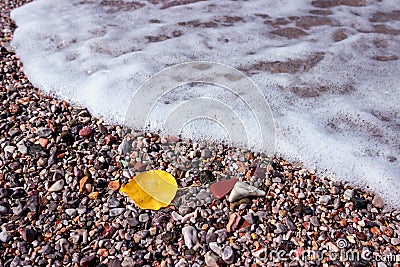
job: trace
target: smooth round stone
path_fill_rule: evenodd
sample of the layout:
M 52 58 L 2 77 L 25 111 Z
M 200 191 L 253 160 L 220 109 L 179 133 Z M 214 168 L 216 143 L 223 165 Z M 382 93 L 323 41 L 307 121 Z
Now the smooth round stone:
M 384 200 L 378 195 L 375 195 L 372 201 L 372 204 L 377 208 L 383 208 L 384 204 Z
M 321 196 L 319 200 L 319 203 L 322 205 L 328 205 L 331 201 L 331 196 L 327 195 L 323 195 L 325 196 Z
M 12 237 L 8 232 L 4 230 L 4 232 L 3 230 L 0 234 L 0 241 L 4 243 L 7 243 Z
M 233 263 L 234 259 L 234 254 L 233 250 L 230 246 L 226 246 L 222 251 L 221 254 L 222 260 L 226 262 L 228 264 L 229 264 Z
M 2 205 L 0 205 L 0 214 L 6 214 L 8 212 L 8 208 Z
M 71 217 L 75 215 L 77 211 L 75 210 L 77 209 L 66 209 L 65 212 L 67 215 Z
M 139 217 L 139 221 L 143 223 L 147 222 L 149 219 L 149 215 L 147 214 L 140 214 Z

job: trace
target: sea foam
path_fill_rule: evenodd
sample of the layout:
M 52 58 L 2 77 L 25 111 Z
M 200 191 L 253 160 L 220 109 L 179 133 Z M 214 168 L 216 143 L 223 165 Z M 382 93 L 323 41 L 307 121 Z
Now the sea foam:
M 48 93 L 86 107 L 96 115 L 100 115 L 112 122 L 123 123 L 127 109 L 135 92 L 151 76 L 169 66 L 180 63 L 201 60 L 221 63 L 242 70 L 257 84 L 271 107 L 276 125 L 276 152 L 292 160 L 299 160 L 307 166 L 362 187 L 367 187 L 384 196 L 389 205 L 400 207 L 400 171 L 400 74 L 400 3 L 396 1 L 358 1 L 362 5 L 357 7 L 342 5 L 327 7 L 331 1 L 282 0 L 222 1 L 162 1 L 38 0 L 15 10 L 11 14 L 18 27 L 14 35 L 13 44 L 24 64 L 26 73 L 33 84 Z M 225 91 L 186 92 L 184 86 L 163 98 L 152 116 L 161 120 L 167 109 L 162 103 L 178 104 L 192 96 L 223 99 L 246 119 L 246 108 Z M 183 133 L 207 132 L 222 139 L 227 137 L 221 128 L 204 130 L 207 125 L 200 122 L 182 129 Z

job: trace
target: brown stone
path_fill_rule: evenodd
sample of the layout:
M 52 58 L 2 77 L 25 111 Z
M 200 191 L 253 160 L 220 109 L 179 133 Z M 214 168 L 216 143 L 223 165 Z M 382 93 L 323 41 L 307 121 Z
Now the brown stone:
M 108 185 L 108 189 L 111 189 L 115 191 L 119 189 L 120 187 L 120 181 L 118 180 L 114 180 L 110 181 Z
M 338 42 L 343 40 L 347 38 L 347 34 L 345 33 L 345 29 L 340 29 L 336 30 L 333 34 L 333 38 L 334 42 Z
M 13 115 L 14 114 L 18 113 L 20 109 L 19 105 L 12 103 L 10 106 L 10 111 Z
M 142 162 L 136 162 L 133 167 L 136 171 L 143 171 L 146 167 L 144 163 Z
M 39 138 L 39 143 L 44 149 L 46 147 L 48 143 L 48 139 L 44 138 Z
M 288 38 L 289 39 L 297 39 L 300 37 L 308 35 L 308 33 L 300 29 L 293 27 L 285 27 L 287 28 L 282 28 L 271 31 L 270 33 L 276 35 Z
M 399 21 L 400 19 L 400 10 L 395 10 L 391 12 L 375 12 L 369 20 L 371 22 L 382 22 L 395 21 Z
M 364 233 L 360 232 L 356 232 L 355 234 L 357 238 L 361 240 L 362 241 L 366 241 L 367 239 L 367 237 Z
M 105 138 L 105 143 L 108 145 L 112 144 L 114 141 L 115 140 L 113 136 L 111 135 L 107 135 Z
M 84 193 L 86 192 L 86 183 L 88 182 L 89 178 L 88 176 L 84 176 L 80 181 L 79 192 Z
M 344 219 L 343 218 L 340 222 L 340 225 L 343 227 L 347 226 L 347 221 Z
M 290 59 L 287 61 L 260 62 L 258 62 L 241 69 L 244 72 L 250 74 L 255 74 L 261 72 L 265 72 L 263 71 L 274 73 L 288 73 L 292 74 L 299 73 L 303 73 L 308 71 L 318 64 L 324 57 L 325 53 L 323 52 L 317 52 L 303 59 Z
M 399 57 L 395 55 L 385 56 L 386 55 L 383 55 L 379 56 L 373 56 L 372 59 L 379 61 L 391 61 L 399 59 Z
M 317 15 L 322 15 L 324 16 L 331 15 L 334 13 L 330 10 L 322 9 L 316 9 L 318 10 L 313 10 L 309 11 L 310 14 Z
M 356 7 L 365 6 L 366 4 L 366 0 L 314 0 L 316 1 L 312 1 L 312 5 L 319 8 L 328 8 L 343 5 Z
M 232 232 L 238 229 L 243 220 L 243 219 L 240 215 L 236 213 L 232 213 L 230 216 L 229 222 L 228 223 L 226 227 L 226 228 L 228 232 Z
M 328 17 L 316 16 L 303 16 L 305 17 L 300 17 L 296 22 L 296 26 L 304 29 L 308 29 L 312 27 L 324 25 L 333 25 L 333 22 Z
M 97 199 L 99 195 L 99 192 L 92 192 L 87 196 L 91 199 Z
M 385 236 L 392 237 L 393 235 L 393 229 L 392 229 L 388 227 L 383 226 L 382 229 L 383 232 Z
M 303 224 L 302 224 L 304 228 L 308 231 L 309 230 L 311 225 L 310 222 L 303 222 Z
M 375 226 L 371 228 L 370 231 L 372 234 L 376 235 L 381 236 L 381 232 L 378 227 Z

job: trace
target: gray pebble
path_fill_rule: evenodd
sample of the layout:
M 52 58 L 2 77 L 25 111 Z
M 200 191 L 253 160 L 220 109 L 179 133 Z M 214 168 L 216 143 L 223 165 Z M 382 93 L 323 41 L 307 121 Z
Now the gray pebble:
M 14 153 L 16 148 L 13 146 L 6 146 L 4 147 L 4 151 L 7 155 L 7 153 L 12 154 Z
M 232 264 L 234 260 L 234 254 L 233 250 L 230 246 L 226 246 L 222 251 L 221 256 L 223 261 L 224 261 L 228 264 Z
M 209 245 L 210 249 L 218 255 L 220 256 L 221 254 L 221 249 L 217 243 L 215 242 L 211 242 L 207 245 Z
M 135 266 L 135 261 L 130 257 L 124 257 L 124 259 L 122 263 L 121 264 L 122 267 L 126 267 Z
M 289 217 L 286 217 L 286 224 L 288 228 L 292 231 L 298 230 L 297 229 L 297 228 L 293 222 Z
M 194 247 L 195 245 L 199 243 L 199 241 L 197 235 L 197 229 L 192 226 L 186 226 L 182 228 L 182 234 L 184 238 L 185 245 L 190 249 Z
M 119 200 L 115 198 L 111 198 L 109 199 L 108 200 L 108 206 L 111 208 L 115 208 L 119 206 L 120 204 Z
M 204 158 L 209 158 L 211 155 L 211 151 L 208 149 L 204 149 L 203 151 L 202 149 L 201 156 Z
M 123 155 L 124 155 L 130 151 L 131 149 L 131 145 L 129 141 L 125 139 L 123 139 L 123 140 L 119 146 L 118 147 L 118 152 Z
M 324 195 L 320 197 L 319 202 L 321 205 L 328 205 L 331 201 L 331 196 L 329 195 Z
M 318 218 L 316 216 L 312 216 L 311 218 L 310 216 L 310 223 L 314 226 L 319 227 L 320 225 Z
M 354 190 L 350 189 L 348 189 L 346 190 L 345 191 L 343 196 L 345 198 L 343 199 L 350 200 L 354 197 L 355 192 L 354 194 Z
M 192 209 L 189 207 L 180 206 L 179 209 L 179 214 L 182 216 L 184 216 L 189 213 Z
M 114 258 L 115 259 L 111 259 L 108 264 L 108 267 L 120 267 L 122 266 L 120 261 L 119 260 Z
M 183 258 L 181 258 L 175 266 L 176 267 L 187 267 L 188 265 L 187 266 L 187 261 Z
M 228 236 L 226 229 L 222 229 L 215 231 L 215 234 L 217 234 L 217 241 L 219 244 L 223 243 L 227 240 Z
M 400 238 L 392 238 L 391 240 L 391 244 L 395 246 L 399 245 L 400 243 Z
M 198 200 L 204 200 L 208 198 L 209 196 L 210 195 L 206 192 L 204 191 L 202 191 L 198 193 L 196 197 L 197 197 Z
M 3 230 L 0 234 L 0 241 L 4 243 L 8 242 L 12 237 L 7 231 Z
M 183 218 L 180 214 L 175 211 L 174 210 L 171 214 L 172 218 L 176 221 L 179 221 L 180 222 Z
M 129 218 L 126 220 L 129 225 L 133 227 L 137 226 L 139 223 L 139 221 L 135 218 Z
M 51 129 L 44 127 L 40 127 L 42 128 L 37 129 L 36 134 L 40 137 L 47 137 L 51 135 L 52 134 L 52 130 Z
M 114 217 L 119 215 L 123 213 L 125 210 L 125 208 L 113 208 L 109 210 L 109 215 Z
M 26 154 L 28 153 L 28 149 L 23 141 L 21 141 L 17 144 L 18 152 L 20 152 L 22 154 Z
M 7 214 L 8 212 L 8 208 L 2 205 L 0 205 L 0 214 Z
M 243 217 L 243 218 L 247 223 L 252 224 L 254 223 L 254 216 L 251 212 L 250 214 L 248 214 L 244 216 Z
M 77 213 L 76 209 L 66 209 L 65 212 L 68 216 L 72 217 L 73 216 Z
M 277 223 L 276 226 L 276 228 L 274 232 L 277 234 L 286 233 L 287 231 L 287 230 L 286 226 L 281 223 Z

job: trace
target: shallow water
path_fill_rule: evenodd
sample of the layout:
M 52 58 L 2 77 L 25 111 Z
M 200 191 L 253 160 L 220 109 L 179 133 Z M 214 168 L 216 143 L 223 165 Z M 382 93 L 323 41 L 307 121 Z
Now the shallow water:
M 14 36 L 13 44 L 24 63 L 26 73 L 33 84 L 46 92 L 88 107 L 94 114 L 101 115 L 113 122 L 123 123 L 131 99 L 140 86 L 155 73 L 175 64 L 199 60 L 222 63 L 242 71 L 254 81 L 271 107 L 276 125 L 276 152 L 290 159 L 302 161 L 306 166 L 381 193 L 390 204 L 398 207 L 400 183 L 400 116 L 399 112 L 400 100 L 400 3 L 396 1 L 269 1 L 171 1 L 85 1 L 39 0 L 12 11 L 12 16 L 18 26 Z M 159 127 L 172 111 L 187 101 L 199 98 L 219 100 L 222 107 L 228 106 L 241 120 L 249 123 L 251 140 L 252 110 L 244 104 L 241 97 L 233 95 L 222 87 L 207 85 L 207 89 L 186 85 L 178 86 L 158 100 L 149 115 L 150 121 L 162 121 L 155 128 Z M 192 137 L 196 134 L 204 138 L 229 139 L 229 125 L 223 125 L 205 120 L 194 120 L 184 126 L 182 132 Z

